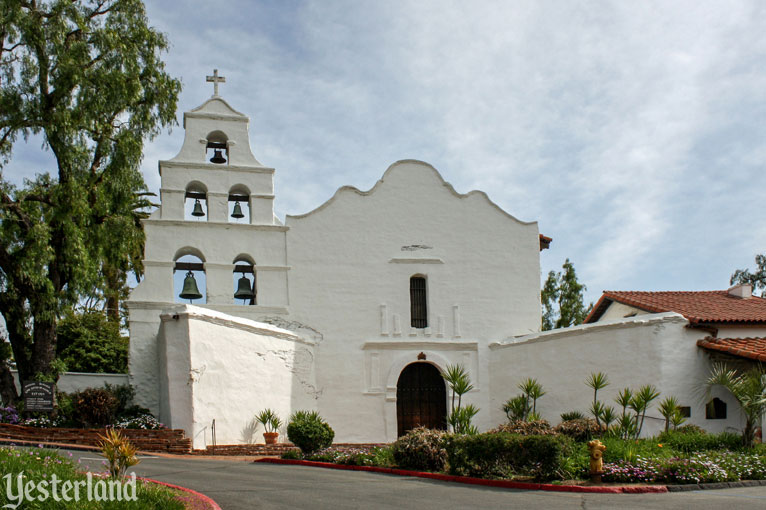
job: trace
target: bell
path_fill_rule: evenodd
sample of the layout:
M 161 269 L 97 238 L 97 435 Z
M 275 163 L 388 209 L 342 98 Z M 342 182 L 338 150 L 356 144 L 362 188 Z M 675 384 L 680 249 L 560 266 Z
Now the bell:
M 199 199 L 196 199 L 195 202 L 191 215 L 197 217 L 201 217 L 205 215 L 200 202 Z
M 252 299 L 254 295 L 250 282 L 244 275 L 238 280 L 237 290 L 234 295 L 234 299 L 241 299 L 245 300 Z
M 238 201 L 236 201 L 232 212 L 231 217 L 238 219 L 244 217 L 241 207 Z
M 213 157 L 209 161 L 216 164 L 221 164 L 226 162 L 226 159 L 222 157 L 222 152 L 220 149 L 216 149 L 215 148 Z
M 179 295 L 180 298 L 185 299 L 193 300 L 202 298 L 202 294 L 199 292 L 196 281 L 192 272 L 193 271 L 188 271 L 185 277 L 182 291 Z

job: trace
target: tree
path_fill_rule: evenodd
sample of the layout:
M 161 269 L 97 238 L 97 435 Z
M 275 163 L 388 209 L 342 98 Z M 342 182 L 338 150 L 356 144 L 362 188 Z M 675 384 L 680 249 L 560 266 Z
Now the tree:
M 584 304 L 584 292 L 588 288 L 583 284 L 579 283 L 573 264 L 567 258 L 562 267 L 564 271 L 558 273 L 550 271 L 541 291 L 541 300 L 543 309 L 542 320 L 542 330 L 548 330 L 581 324 L 587 316 L 592 307 L 592 303 L 586 308 Z
M 108 320 L 105 314 L 100 310 L 80 312 L 67 312 L 57 325 L 57 356 L 65 364 L 68 371 L 102 373 L 127 373 L 128 349 L 128 338 L 121 335 L 119 323 Z
M 713 387 L 718 385 L 728 390 L 737 401 L 745 416 L 746 422 L 743 434 L 743 446 L 752 447 L 756 428 L 762 417 L 766 412 L 766 373 L 761 367 L 755 367 L 745 372 L 739 372 L 721 363 L 713 364 L 710 375 L 707 381 L 708 395 Z
M 168 76 L 158 55 L 168 47 L 165 37 L 150 27 L 141 0 L 7 0 L 0 5 L 0 78 L 0 169 L 11 160 L 16 140 L 40 134 L 45 148 L 53 155 L 54 167 L 17 187 L 0 175 L 0 310 L 6 322 L 9 340 L 21 380 L 39 379 L 56 380 L 61 367 L 56 362 L 56 325 L 63 312 L 96 289 L 106 289 L 110 271 L 132 270 L 142 274 L 138 247 L 143 241 L 138 212 L 144 204 L 145 185 L 139 169 L 144 141 L 174 122 L 180 82 Z M 0 382 L 4 395 L 16 392 L 7 386 L 8 356 L 0 363 Z
M 747 269 L 738 269 L 731 275 L 730 284 L 752 284 L 753 290 L 762 292 L 766 291 L 766 255 L 759 254 L 755 256 L 755 261 L 757 269 L 752 273 Z

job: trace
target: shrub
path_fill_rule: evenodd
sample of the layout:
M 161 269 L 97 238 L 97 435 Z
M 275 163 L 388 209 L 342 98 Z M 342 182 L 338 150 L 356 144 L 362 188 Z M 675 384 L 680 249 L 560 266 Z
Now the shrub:
M 115 423 L 115 428 L 151 430 L 159 430 L 167 428 L 161 423 L 151 414 L 142 415 L 126 419 Z
M 678 431 L 670 431 L 659 435 L 658 441 L 680 452 L 690 453 L 711 450 L 736 450 L 742 448 L 742 439 L 741 435 L 729 432 L 724 432 L 717 434 L 696 433 L 692 432 L 679 433 Z
M 311 453 L 331 445 L 334 437 L 334 431 L 320 416 L 316 411 L 297 411 L 291 417 L 287 429 L 288 439 L 294 444 L 299 447 L 304 454 Z
M 14 406 L 8 406 L 6 407 L 0 407 L 0 423 L 17 424 L 20 422 L 17 410 Z
M 84 426 L 98 427 L 102 427 L 113 423 L 119 402 L 109 390 L 100 388 L 90 388 L 74 393 L 72 396 L 74 411 L 74 415 Z
M 563 422 L 580 419 L 584 419 L 586 417 L 585 416 L 582 412 L 578 411 L 570 411 L 568 412 L 562 413 L 560 416 L 562 422 Z
M 507 478 L 517 476 L 530 476 L 537 480 L 548 480 L 559 477 L 564 471 L 564 460 L 572 441 L 565 437 L 532 435 L 524 436 L 501 432 L 502 433 L 487 433 L 470 436 L 451 436 L 445 441 L 449 466 L 451 474 L 487 478 Z
M 706 434 L 707 432 L 702 427 L 692 424 L 687 424 L 678 427 L 674 429 L 674 432 L 679 433 L 687 433 Z
M 557 433 L 568 436 L 579 442 L 585 442 L 590 440 L 594 437 L 599 437 L 603 434 L 604 428 L 593 419 L 585 418 L 566 421 L 556 426 L 553 430 Z
M 69 311 L 57 326 L 57 356 L 65 363 L 68 370 L 75 372 L 127 373 L 127 368 L 129 344 L 128 337 L 121 336 L 119 324 L 108 320 L 103 312 L 97 311 L 89 311 L 81 313 Z
M 545 420 L 541 420 L 531 421 L 515 420 L 501 425 L 488 432 L 493 433 L 503 432 L 524 435 L 551 435 L 555 434 L 549 423 Z
M 286 451 L 282 453 L 281 458 L 283 459 L 298 460 L 302 460 L 303 456 L 300 450 L 292 449 Z
M 444 445 L 445 431 L 435 430 L 419 427 L 409 431 L 390 446 L 395 464 L 401 468 L 422 471 L 444 471 L 447 458 L 447 452 Z

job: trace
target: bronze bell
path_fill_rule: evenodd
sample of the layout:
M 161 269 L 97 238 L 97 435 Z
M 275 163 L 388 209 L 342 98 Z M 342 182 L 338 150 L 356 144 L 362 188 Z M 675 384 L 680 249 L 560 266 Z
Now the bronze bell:
M 191 215 L 197 217 L 201 217 L 205 215 L 204 211 L 203 210 L 199 199 L 196 199 L 194 205 Z
M 213 157 L 209 161 L 216 164 L 221 164 L 226 162 L 226 159 L 222 157 L 222 152 L 220 149 L 216 149 L 215 148 Z
M 249 279 L 245 277 L 243 272 L 242 277 L 238 281 L 237 289 L 234 295 L 234 299 L 241 299 L 245 300 L 252 299 L 254 295 Z
M 192 272 L 193 271 L 188 271 L 185 277 L 182 291 L 179 295 L 180 298 L 185 299 L 193 300 L 202 298 L 202 294 L 199 292 L 196 281 Z
M 239 201 L 236 201 L 232 212 L 231 217 L 238 219 L 244 217 Z

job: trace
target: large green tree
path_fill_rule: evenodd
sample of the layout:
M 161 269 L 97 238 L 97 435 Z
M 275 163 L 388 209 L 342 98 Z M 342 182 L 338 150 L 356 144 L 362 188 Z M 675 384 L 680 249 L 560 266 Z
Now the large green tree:
M 59 318 L 83 297 L 109 287 L 110 273 L 131 270 L 141 273 L 139 248 L 144 239 L 139 220 L 145 184 L 139 169 L 144 141 L 174 122 L 180 82 L 167 75 L 159 55 L 168 47 L 164 36 L 149 26 L 143 3 L 138 0 L 51 0 L 1 0 L 0 13 L 0 171 L 12 159 L 16 142 L 36 133 L 52 156 L 51 168 L 29 168 L 29 173 L 40 172 L 19 187 L 0 174 L 0 311 L 5 319 L 12 351 L 21 379 L 57 379 L 56 328 Z M 5 401 L 16 394 L 15 388 L 8 385 L 8 352 L 0 350 L 0 388 Z M 110 277 L 119 284 L 120 275 Z
M 581 324 L 588 314 L 592 306 L 592 302 L 587 308 L 584 304 L 584 293 L 587 287 L 578 281 L 574 266 L 567 258 L 562 267 L 563 272 L 550 271 L 541 291 L 542 315 L 542 330 L 548 330 Z
M 755 256 L 756 269 L 752 272 L 748 269 L 738 269 L 732 274 L 730 282 L 732 284 L 752 284 L 753 290 L 762 292 L 766 291 L 766 255 L 759 254 Z

